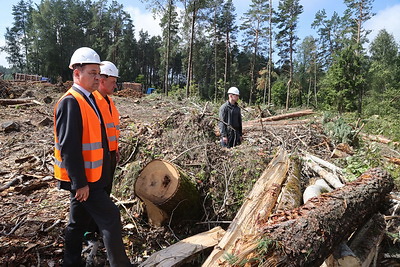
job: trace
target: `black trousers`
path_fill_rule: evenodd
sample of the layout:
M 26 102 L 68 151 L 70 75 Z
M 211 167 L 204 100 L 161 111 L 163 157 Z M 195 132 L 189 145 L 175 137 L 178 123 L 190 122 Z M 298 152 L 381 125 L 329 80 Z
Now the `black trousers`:
M 70 215 L 69 222 L 65 232 L 65 249 L 63 267 L 69 266 L 73 267 L 80 266 L 82 261 L 81 257 L 83 237 L 84 233 L 87 229 L 88 225 L 92 218 L 98 226 L 103 238 L 104 245 L 105 245 L 110 266 L 115 267 L 120 267 L 131 266 L 129 259 L 126 254 L 122 238 L 120 215 L 119 209 L 112 201 L 104 189 L 90 191 L 87 201 L 80 202 L 75 199 L 75 192 L 71 192 L 70 199 Z
M 111 180 L 110 182 L 104 189 L 108 195 L 110 195 L 112 191 L 112 190 L 114 175 L 117 163 L 116 158 L 116 151 L 114 150 L 115 151 L 110 151 L 110 156 L 111 174 Z M 95 233 L 99 233 L 100 235 L 100 232 L 94 220 L 90 220 L 92 221 L 88 224 L 88 228 L 85 230 L 88 232 Z

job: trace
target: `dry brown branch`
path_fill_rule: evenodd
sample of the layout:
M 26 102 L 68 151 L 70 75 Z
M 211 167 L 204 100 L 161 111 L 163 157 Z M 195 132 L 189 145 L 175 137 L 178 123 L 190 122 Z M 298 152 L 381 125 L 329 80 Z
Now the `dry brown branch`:
M 344 185 L 337 176 L 333 174 L 328 172 L 317 164 L 317 163 L 310 159 L 306 158 L 305 157 L 304 162 L 305 164 L 314 171 L 327 181 L 328 183 L 336 189 L 341 187 Z
M 18 176 L 14 178 L 10 181 L 4 185 L 0 187 L 0 192 L 1 192 L 7 189 L 12 186 L 22 182 L 23 175 L 18 175 Z
M 29 98 L 25 99 L 0 99 L 0 105 L 7 106 L 12 106 L 23 105 L 27 104 L 30 105 L 34 104 L 39 105 L 43 105 L 43 103 L 41 103 L 38 101 L 34 99 L 30 99 Z

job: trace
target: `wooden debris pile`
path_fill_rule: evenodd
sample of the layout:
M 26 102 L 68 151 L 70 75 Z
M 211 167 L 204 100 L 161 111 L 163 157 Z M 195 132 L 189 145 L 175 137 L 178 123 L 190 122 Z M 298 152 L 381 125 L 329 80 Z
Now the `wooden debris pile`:
M 286 150 L 281 147 L 258 180 L 229 227 L 202 266 L 322 266 L 351 266 L 367 266 L 378 257 L 377 248 L 382 240 L 386 225 L 380 212 L 394 186 L 392 177 L 385 171 L 379 168 L 370 170 L 362 175 L 355 181 L 349 183 L 343 180 L 340 169 L 333 165 L 308 153 L 304 153 L 303 162 L 319 174 L 324 182 L 319 181 L 318 190 L 308 190 L 308 195 L 304 194 L 304 205 L 300 206 L 299 194 L 302 195 L 299 180 L 299 161 L 290 159 Z M 183 256 L 189 247 L 182 244 L 180 251 L 169 248 L 144 262 L 141 266 L 172 266 L 163 264 L 172 256 L 168 252 L 174 251 L 176 258 L 188 260 L 190 255 Z M 326 166 L 336 173 L 331 173 L 325 170 Z M 361 245 L 368 242 L 369 246 Z
M 114 93 L 115 96 L 126 97 L 139 98 L 143 97 L 144 94 L 140 91 L 135 90 L 130 88 L 126 88 L 128 89 L 125 89 L 118 91 Z

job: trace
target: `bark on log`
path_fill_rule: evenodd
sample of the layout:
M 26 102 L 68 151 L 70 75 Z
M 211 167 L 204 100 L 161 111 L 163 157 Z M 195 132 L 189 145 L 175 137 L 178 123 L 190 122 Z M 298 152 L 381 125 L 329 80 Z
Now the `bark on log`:
M 211 266 L 219 266 L 220 263 L 226 261 L 223 257 L 225 253 L 230 253 L 232 248 L 239 239 L 245 235 L 249 234 L 253 234 L 258 230 L 257 226 L 257 222 L 264 221 L 267 219 L 275 205 L 281 189 L 281 187 L 286 178 L 290 162 L 287 152 L 281 147 L 273 159 L 269 164 L 253 187 L 252 190 L 227 230 L 227 232 L 203 264 L 202 267 Z
M 217 244 L 224 234 L 226 232 L 220 227 L 216 227 L 208 231 L 192 236 L 185 239 L 151 255 L 148 259 L 138 266 L 149 267 L 159 267 L 182 266 L 186 262 L 192 257 L 198 253 Z
M 254 266 L 262 259 L 266 266 L 320 266 L 339 244 L 344 241 L 361 225 L 380 209 L 383 201 L 393 188 L 393 180 L 388 173 L 376 167 L 360 176 L 357 180 L 339 189 L 311 200 L 298 209 L 273 215 L 267 224 L 260 226 L 261 230 L 257 237 L 251 240 L 256 244 L 269 243 L 268 247 L 263 250 L 264 254 L 257 253 L 256 257 L 246 259 Z M 253 249 L 252 254 L 257 250 Z
M 150 223 L 155 226 L 161 226 L 168 218 L 173 224 L 182 220 L 197 220 L 201 214 L 200 195 L 195 185 L 187 175 L 181 170 L 171 163 L 163 160 L 156 159 L 152 161 L 144 167 L 135 183 L 135 194 L 144 201 L 149 219 Z

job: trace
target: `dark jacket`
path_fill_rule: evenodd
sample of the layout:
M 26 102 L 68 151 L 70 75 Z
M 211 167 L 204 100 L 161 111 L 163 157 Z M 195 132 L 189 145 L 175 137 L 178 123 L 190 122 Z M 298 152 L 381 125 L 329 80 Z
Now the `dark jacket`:
M 221 137 L 227 137 L 230 143 L 234 142 L 233 146 L 239 144 L 240 144 L 240 138 L 242 135 L 242 125 L 241 110 L 236 102 L 233 106 L 228 100 L 220 107 L 219 112 L 219 120 L 220 118 L 219 127 Z
M 56 130 L 60 145 L 62 148 L 61 155 L 65 164 L 71 182 L 59 181 L 59 188 L 69 190 L 75 190 L 83 187 L 89 184 L 90 190 L 99 189 L 104 189 L 109 183 L 111 178 L 110 171 L 110 156 L 107 137 L 105 131 L 104 124 L 101 125 L 102 134 L 103 158 L 103 165 L 101 178 L 97 182 L 89 183 L 86 179 L 86 177 L 82 152 L 82 120 L 80 107 L 76 99 L 71 95 L 70 95 L 63 98 L 58 105 L 56 112 Z M 91 105 L 90 101 L 86 97 L 81 91 L 77 90 L 76 91 L 83 95 L 87 102 Z

